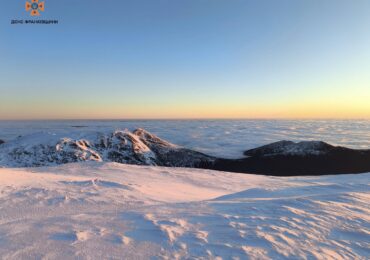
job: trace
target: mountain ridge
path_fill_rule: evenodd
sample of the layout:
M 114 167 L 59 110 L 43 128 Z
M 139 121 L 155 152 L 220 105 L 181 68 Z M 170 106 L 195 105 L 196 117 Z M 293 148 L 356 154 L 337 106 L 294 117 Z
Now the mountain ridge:
M 126 129 L 113 131 L 112 133 L 95 133 L 77 138 L 62 137 L 51 133 L 42 132 L 18 138 L 12 141 L 4 143 L 0 149 L 0 165 L 4 167 L 34 167 L 55 165 L 74 162 L 85 161 L 109 161 L 121 163 L 141 165 L 151 165 L 176 167 L 194 167 L 205 161 L 210 162 L 215 158 L 207 155 L 181 147 L 161 139 L 143 129 L 139 128 L 132 132 Z
M 227 159 L 215 157 L 176 145 L 160 138 L 142 128 L 138 128 L 132 132 L 126 129 L 103 133 L 104 132 L 89 133 L 73 138 L 46 132 L 42 132 L 20 137 L 8 142 L 3 143 L 0 147 L 0 167 L 30 167 L 49 166 L 68 163 L 86 161 L 106 161 L 127 164 L 178 167 L 200 168 L 233 172 L 281 176 L 308 175 L 321 175 L 370 172 L 370 150 L 356 150 L 338 146 L 334 146 L 321 141 L 305 141 L 301 142 L 283 141 L 276 142 L 245 151 L 245 157 L 238 159 Z

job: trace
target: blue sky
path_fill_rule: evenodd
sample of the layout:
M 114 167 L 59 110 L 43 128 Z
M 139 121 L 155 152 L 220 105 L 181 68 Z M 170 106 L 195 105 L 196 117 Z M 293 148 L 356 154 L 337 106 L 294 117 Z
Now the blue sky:
M 241 118 L 330 117 L 337 118 L 370 117 L 370 14 L 370 1 L 332 1 L 292 0 L 272 1 L 180 0 L 144 0 L 134 1 L 112 0 L 105 1 L 85 0 L 45 0 L 45 11 L 38 19 L 59 19 L 59 25 L 10 25 L 11 19 L 30 19 L 29 15 L 24 11 L 24 0 L 2 2 L 3 11 L 0 20 L 0 119 L 81 118 Z

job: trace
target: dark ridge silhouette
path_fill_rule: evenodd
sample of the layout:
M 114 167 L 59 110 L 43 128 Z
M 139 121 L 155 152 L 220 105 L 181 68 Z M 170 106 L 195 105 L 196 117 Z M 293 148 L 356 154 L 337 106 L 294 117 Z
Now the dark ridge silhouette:
M 243 153 L 249 157 L 239 159 L 217 159 L 210 168 L 217 170 L 244 173 L 248 173 L 279 176 L 324 175 L 358 173 L 370 172 L 370 150 L 358 150 L 333 146 L 323 142 L 305 142 L 295 143 L 287 141 L 283 141 L 249 150 Z

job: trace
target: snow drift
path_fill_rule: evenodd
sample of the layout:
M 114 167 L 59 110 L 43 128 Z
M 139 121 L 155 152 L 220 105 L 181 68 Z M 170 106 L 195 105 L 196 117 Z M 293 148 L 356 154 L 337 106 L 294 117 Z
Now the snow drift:
M 2 259 L 101 259 L 106 258 L 123 259 L 370 259 L 370 174 L 311 177 L 298 177 L 282 178 L 192 169 L 126 165 L 115 163 L 88 162 L 68 164 L 51 167 L 16 169 L 0 169 L 0 255 Z

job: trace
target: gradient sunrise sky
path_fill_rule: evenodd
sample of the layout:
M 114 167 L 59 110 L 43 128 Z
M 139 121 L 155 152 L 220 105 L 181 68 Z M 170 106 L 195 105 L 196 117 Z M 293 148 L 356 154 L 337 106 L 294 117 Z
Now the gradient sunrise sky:
M 45 11 L 39 19 L 59 19 L 59 25 L 11 25 L 11 19 L 30 19 L 24 8 L 25 0 L 1 1 L 2 13 L 0 20 L 0 119 L 59 119 L 162 118 L 370 118 L 370 1 L 366 0 L 252 0 L 110 0 L 106 1 L 86 0 L 45 0 Z

